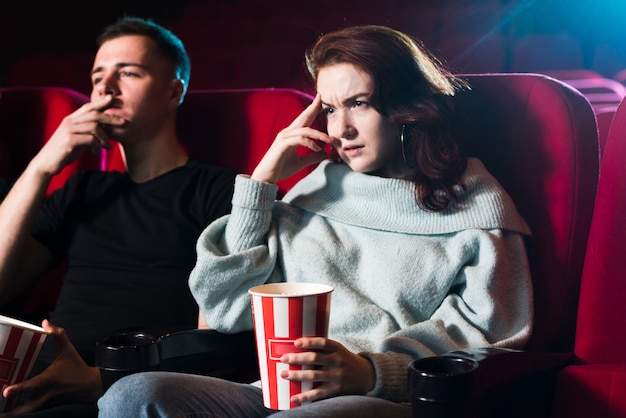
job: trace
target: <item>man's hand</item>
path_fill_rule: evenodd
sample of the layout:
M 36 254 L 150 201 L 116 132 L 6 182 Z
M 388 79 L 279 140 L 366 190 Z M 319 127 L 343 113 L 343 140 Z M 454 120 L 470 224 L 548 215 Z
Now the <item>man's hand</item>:
M 126 122 L 120 117 L 105 112 L 112 100 L 112 96 L 108 95 L 101 99 L 85 104 L 70 115 L 66 116 L 56 130 L 31 163 L 35 165 L 39 171 L 51 176 L 57 173 L 67 165 L 76 159 L 83 152 L 88 149 L 109 148 L 108 136 L 105 131 L 104 126 L 108 125 L 121 126 Z
M 304 337 L 296 340 L 294 344 L 297 348 L 304 350 L 312 350 L 302 353 L 296 353 L 286 354 L 281 357 L 281 362 L 293 365 L 312 366 L 317 366 L 319 369 L 309 370 L 286 370 L 280 373 L 282 378 L 292 381 L 307 381 L 320 383 L 317 387 L 292 397 L 291 402 L 299 404 L 335 396 L 348 394 L 363 395 L 373 389 L 375 382 L 375 375 L 373 366 L 367 358 L 351 352 L 339 343 L 332 340 L 320 337 Z
M 1 418 L 13 417 L 38 410 L 45 405 L 49 406 L 70 403 L 84 403 L 97 400 L 103 393 L 99 370 L 95 367 L 88 366 L 81 358 L 68 338 L 63 328 L 57 327 L 44 320 L 41 327 L 53 338 L 57 346 L 57 356 L 51 365 L 40 374 L 28 380 L 6 387 L 2 394 L 6 398 L 17 398 L 17 405 L 8 413 L 0 414 Z

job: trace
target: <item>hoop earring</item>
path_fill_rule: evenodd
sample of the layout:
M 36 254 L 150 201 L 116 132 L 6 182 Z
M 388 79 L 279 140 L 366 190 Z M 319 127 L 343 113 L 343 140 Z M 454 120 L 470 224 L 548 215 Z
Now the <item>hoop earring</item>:
M 406 166 L 410 169 L 415 169 L 417 166 L 417 164 L 411 165 L 408 162 L 405 149 L 406 147 L 404 135 L 405 133 L 405 129 L 406 125 L 403 124 L 402 126 L 400 138 L 401 142 L 401 147 L 403 160 Z

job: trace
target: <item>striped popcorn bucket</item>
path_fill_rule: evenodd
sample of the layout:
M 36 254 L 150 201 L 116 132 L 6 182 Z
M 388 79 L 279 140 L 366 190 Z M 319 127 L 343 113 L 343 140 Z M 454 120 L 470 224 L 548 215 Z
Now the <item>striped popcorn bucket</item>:
M 27 378 L 32 369 L 45 340 L 47 335 L 42 328 L 34 325 L 11 318 L 0 315 L 0 393 L 6 387 L 19 382 Z M 12 405 L 12 400 L 8 400 L 0 395 L 0 412 L 5 412 L 11 409 Z
M 265 407 L 276 410 L 285 410 L 299 406 L 290 402 L 290 397 L 314 387 L 314 382 L 291 382 L 280 377 L 281 370 L 297 370 L 302 368 L 281 363 L 280 359 L 283 354 L 304 351 L 294 347 L 295 340 L 304 336 L 316 336 L 327 337 L 330 308 L 330 296 L 333 288 L 325 285 L 306 283 L 275 283 L 258 286 L 249 290 L 251 298 L 263 398 Z

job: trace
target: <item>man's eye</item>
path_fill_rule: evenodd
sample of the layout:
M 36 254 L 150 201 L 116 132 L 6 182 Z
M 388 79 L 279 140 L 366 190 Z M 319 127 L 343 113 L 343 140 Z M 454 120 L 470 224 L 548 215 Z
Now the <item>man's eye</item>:
M 102 82 L 102 77 L 96 77 L 92 79 L 92 82 L 94 85 L 100 82 L 101 80 Z
M 328 115 L 334 113 L 334 109 L 329 107 L 327 108 L 325 108 L 322 110 L 323 114 Z
M 132 77 L 135 76 L 135 73 L 128 71 L 123 71 L 122 74 L 122 76 L 128 77 Z

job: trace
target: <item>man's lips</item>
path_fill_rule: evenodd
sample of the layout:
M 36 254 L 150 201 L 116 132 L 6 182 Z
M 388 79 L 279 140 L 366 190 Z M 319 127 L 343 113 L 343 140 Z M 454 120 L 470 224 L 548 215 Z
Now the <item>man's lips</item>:
M 122 127 L 126 125 L 127 121 L 126 116 L 125 118 L 125 113 L 122 108 L 121 104 L 117 103 L 113 103 L 108 106 L 101 111 L 105 114 L 112 115 L 125 121 L 122 125 L 107 125 L 108 129 L 113 129 L 116 127 Z
M 115 106 L 109 106 L 101 111 L 106 114 L 110 114 L 118 116 L 121 116 L 122 110 L 121 106 L 117 106 L 113 105 Z
M 112 110 L 114 111 L 122 108 L 122 103 L 118 101 L 113 101 L 110 103 L 101 110 L 104 112 L 108 112 L 106 111 Z

